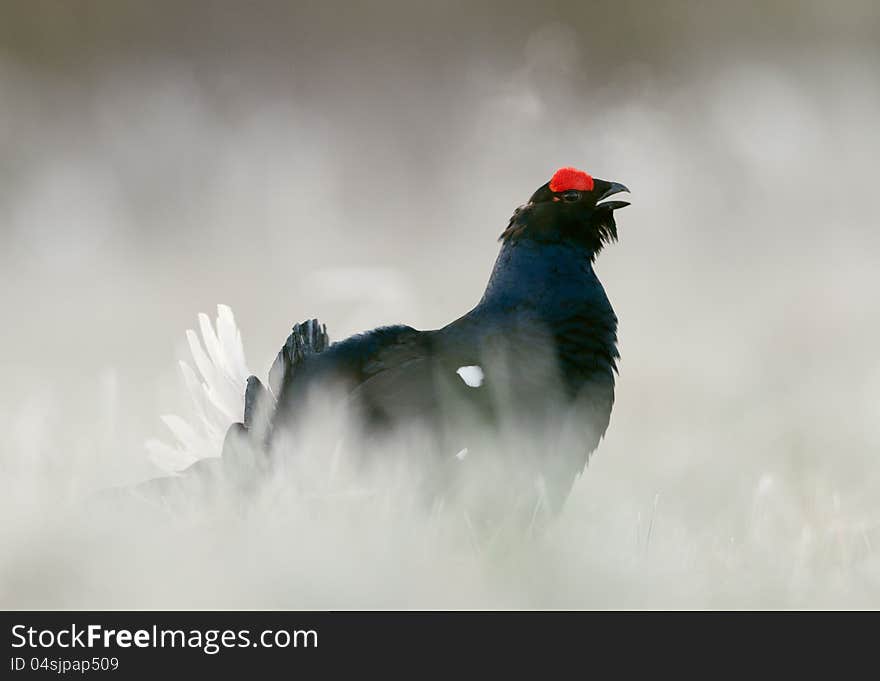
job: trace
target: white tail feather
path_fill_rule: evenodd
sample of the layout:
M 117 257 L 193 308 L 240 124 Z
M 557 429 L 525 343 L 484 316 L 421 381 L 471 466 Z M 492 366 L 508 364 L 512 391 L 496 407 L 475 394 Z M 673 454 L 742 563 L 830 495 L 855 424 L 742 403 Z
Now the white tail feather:
M 171 445 L 154 439 L 145 443 L 149 458 L 157 466 L 169 473 L 180 471 L 200 459 L 219 456 L 227 429 L 231 423 L 243 419 L 245 385 L 250 372 L 246 364 L 241 335 L 230 308 L 225 305 L 217 305 L 216 332 L 208 316 L 202 313 L 198 315 L 201 338 L 194 330 L 187 330 L 186 335 L 195 369 L 185 362 L 180 362 L 181 375 L 192 405 L 192 415 L 189 421 L 177 415 L 163 415 L 162 419 L 174 437 L 175 443 Z

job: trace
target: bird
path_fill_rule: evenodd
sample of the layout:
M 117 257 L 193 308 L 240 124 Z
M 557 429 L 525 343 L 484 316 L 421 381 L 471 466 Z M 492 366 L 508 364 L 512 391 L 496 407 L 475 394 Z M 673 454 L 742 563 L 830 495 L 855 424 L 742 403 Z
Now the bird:
M 432 498 L 444 495 L 471 475 L 468 471 L 492 471 L 477 484 L 478 494 L 526 480 L 522 488 L 536 489 L 551 511 L 558 512 L 610 424 L 619 359 L 616 315 L 593 266 L 604 246 L 618 239 L 615 211 L 631 204 L 611 198 L 629 190 L 624 184 L 599 179 L 576 167 L 561 167 L 514 212 L 499 238 L 501 246 L 481 299 L 466 313 L 439 329 L 421 330 L 402 324 L 378 328 L 331 343 L 325 326 L 314 318 L 295 325 L 272 365 L 266 385 L 254 375 L 247 380 L 243 421 L 231 425 L 224 443 L 223 458 L 234 459 L 244 450 L 270 468 L 276 444 L 302 427 L 308 399 L 317 389 L 343 396 L 368 434 L 384 434 L 415 423 L 434 435 L 441 455 L 423 460 Z M 492 447 L 512 423 L 517 431 L 535 435 Z M 563 433 L 568 433 L 564 446 L 557 446 Z M 533 447 L 520 447 L 522 440 L 532 441 Z

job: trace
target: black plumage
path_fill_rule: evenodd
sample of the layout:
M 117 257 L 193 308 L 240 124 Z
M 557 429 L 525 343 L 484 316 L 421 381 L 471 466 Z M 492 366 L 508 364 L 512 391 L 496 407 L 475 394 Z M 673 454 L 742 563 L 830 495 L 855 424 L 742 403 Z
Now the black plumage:
M 516 210 L 500 239 L 502 246 L 482 298 L 471 311 L 440 329 L 421 331 L 405 326 L 383 327 L 330 344 L 325 329 L 315 320 L 297 325 L 271 368 L 268 391 L 254 378 L 249 384 L 244 425 L 236 425 L 234 439 L 244 435 L 274 456 L 273 445 L 285 432 L 296 432 L 307 398 L 315 390 L 335 390 L 344 395 L 371 434 L 393 431 L 396 426 L 418 423 L 434 434 L 441 455 L 451 461 L 476 428 L 482 431 L 483 444 L 506 423 L 536 435 L 535 441 L 547 443 L 567 428 L 577 434 L 562 448 L 537 446 L 527 455 L 499 463 L 497 451 L 473 452 L 470 458 L 495 457 L 492 471 L 515 465 L 520 468 L 516 479 L 538 477 L 552 506 L 559 506 L 608 427 L 613 402 L 617 358 L 617 319 L 592 264 L 603 245 L 617 238 L 614 210 L 629 204 L 605 199 L 627 189 L 622 185 L 597 179 L 567 167 L 535 192 L 528 203 Z M 460 367 L 479 367 L 480 386 L 470 385 L 458 375 Z M 443 484 L 432 485 L 433 494 L 444 494 L 450 477 L 442 474 Z M 447 461 L 425 463 L 426 470 L 445 470 Z M 495 477 L 493 484 L 505 485 L 509 482 Z

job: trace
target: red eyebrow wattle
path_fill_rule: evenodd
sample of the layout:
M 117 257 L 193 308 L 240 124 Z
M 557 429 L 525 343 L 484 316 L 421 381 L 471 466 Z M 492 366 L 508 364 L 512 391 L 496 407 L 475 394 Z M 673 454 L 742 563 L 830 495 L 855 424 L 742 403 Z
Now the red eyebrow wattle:
M 549 186 L 550 190 L 554 192 L 560 192 L 572 189 L 584 191 L 592 191 L 594 184 L 592 176 L 585 172 L 572 167 L 563 167 L 556 171 L 550 181 Z

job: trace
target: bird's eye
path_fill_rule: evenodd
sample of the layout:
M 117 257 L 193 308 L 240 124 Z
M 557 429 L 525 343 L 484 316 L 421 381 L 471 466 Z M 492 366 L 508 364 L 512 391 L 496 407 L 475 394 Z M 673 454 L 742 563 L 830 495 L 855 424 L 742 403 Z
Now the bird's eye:
M 568 190 L 562 193 L 563 200 L 567 202 L 575 202 L 579 200 L 581 196 L 580 192 L 577 190 Z

